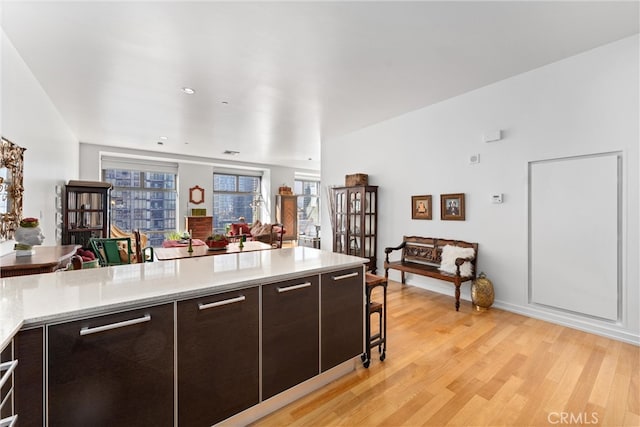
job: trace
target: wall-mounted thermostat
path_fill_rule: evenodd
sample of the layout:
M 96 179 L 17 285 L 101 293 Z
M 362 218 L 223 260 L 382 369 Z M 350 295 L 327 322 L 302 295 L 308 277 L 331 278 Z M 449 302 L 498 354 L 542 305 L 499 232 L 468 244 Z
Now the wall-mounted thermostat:
M 503 194 L 501 193 L 497 193 L 499 194 L 494 194 L 491 196 L 492 200 L 493 203 L 498 204 L 503 203 Z
M 483 135 L 483 141 L 486 143 L 497 141 L 500 141 L 502 138 L 502 130 L 498 129 L 493 130 L 485 131 Z

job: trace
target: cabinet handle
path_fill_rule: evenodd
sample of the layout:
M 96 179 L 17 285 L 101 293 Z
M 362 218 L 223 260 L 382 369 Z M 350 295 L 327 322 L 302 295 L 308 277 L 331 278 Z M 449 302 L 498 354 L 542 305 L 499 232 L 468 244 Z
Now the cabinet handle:
M 349 278 L 358 276 L 359 274 L 358 272 L 354 272 L 352 273 L 351 273 L 339 276 L 333 276 L 332 278 L 334 281 L 341 280 Z
M 133 325 L 150 321 L 151 319 L 151 315 L 146 315 L 142 317 L 135 319 L 114 323 L 93 328 L 85 327 L 80 330 L 80 335 L 83 336 L 101 332 L 119 328 Z
M 228 299 L 206 304 L 200 303 L 198 305 L 199 310 L 205 310 L 211 308 L 222 306 L 235 303 L 244 301 L 246 299 L 244 295 L 242 295 L 235 298 Z
M 18 360 L 13 360 L 15 361 L 10 361 L 2 363 L 0 363 L 0 372 L 3 371 L 7 371 L 0 378 L 0 388 L 2 388 L 9 378 L 16 367 L 18 363 Z
M 0 419 L 0 427 L 13 427 L 18 419 L 18 415 L 16 413 L 15 415 L 2 419 Z
M 278 294 L 279 293 L 281 293 L 295 290 L 303 288 L 309 287 L 313 284 L 310 282 L 306 282 L 306 283 L 284 287 L 285 288 L 277 287 Z

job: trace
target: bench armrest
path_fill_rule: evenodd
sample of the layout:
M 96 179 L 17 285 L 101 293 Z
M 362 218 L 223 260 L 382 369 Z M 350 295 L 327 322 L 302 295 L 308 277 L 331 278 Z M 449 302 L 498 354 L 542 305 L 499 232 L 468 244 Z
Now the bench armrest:
M 474 260 L 475 256 L 471 256 L 469 257 L 461 258 L 456 258 L 455 262 L 456 268 L 456 276 L 461 276 L 460 269 L 460 268 L 466 261 L 470 262 Z M 475 276 L 475 268 L 473 272 L 474 278 Z
M 384 250 L 385 254 L 386 254 L 385 258 L 385 262 L 388 263 L 389 261 L 389 255 L 392 251 L 397 250 L 403 249 L 405 247 L 406 243 L 407 242 L 402 242 L 399 246 L 395 247 L 386 247 Z
M 456 266 L 460 266 L 465 263 L 463 262 L 472 261 L 476 257 L 472 256 L 471 257 L 461 258 L 456 258 L 455 262 Z
M 400 246 L 394 247 L 386 247 L 384 251 L 385 251 L 386 254 L 388 254 L 395 250 L 399 250 L 404 248 L 406 244 L 406 242 L 404 242 L 399 245 Z

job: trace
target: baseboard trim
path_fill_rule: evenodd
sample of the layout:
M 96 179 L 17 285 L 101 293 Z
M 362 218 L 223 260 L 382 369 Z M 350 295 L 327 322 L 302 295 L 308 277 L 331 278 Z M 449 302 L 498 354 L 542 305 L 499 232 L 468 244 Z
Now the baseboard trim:
M 215 425 L 216 426 L 245 426 L 269 414 L 306 395 L 353 371 L 356 369 L 356 363 L 359 363 L 360 357 L 358 356 L 331 369 L 260 403 Z
M 640 346 L 640 335 L 628 331 L 617 327 L 613 324 L 607 324 L 601 323 L 596 320 L 589 320 L 570 315 L 563 312 L 555 312 L 550 309 L 544 309 L 537 306 L 523 306 L 498 300 L 495 300 L 493 307 L 518 314 L 594 334 L 638 346 Z M 453 290 L 451 286 L 442 286 L 437 283 L 433 285 L 421 283 L 412 283 L 404 286 L 412 286 L 441 294 L 448 295 L 453 297 Z M 461 289 L 461 301 L 471 301 L 470 294 L 470 286 L 463 286 Z
M 566 315 L 545 310 L 531 306 L 521 306 L 501 301 L 494 301 L 494 307 L 518 314 L 579 330 L 635 345 L 640 347 L 640 335 L 634 335 L 633 333 L 617 328 L 613 325 L 600 324 L 595 321 L 588 321 Z

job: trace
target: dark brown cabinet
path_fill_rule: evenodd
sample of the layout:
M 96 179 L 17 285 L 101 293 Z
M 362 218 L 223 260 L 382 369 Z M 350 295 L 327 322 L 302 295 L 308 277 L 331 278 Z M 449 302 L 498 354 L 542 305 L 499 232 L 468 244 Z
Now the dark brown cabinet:
M 267 399 L 318 374 L 319 370 L 319 281 L 317 275 L 262 286 L 262 306 L 263 372 L 262 398 Z
M 174 316 L 173 303 L 157 306 L 48 326 L 48 425 L 52 427 L 61 426 L 174 426 Z
M 297 207 L 297 195 L 276 195 L 276 207 L 275 211 L 276 222 L 284 225 L 285 233 L 282 239 L 288 241 L 297 239 L 298 228 Z
M 338 187 L 332 189 L 333 204 L 332 208 L 333 224 L 333 251 L 369 259 L 368 268 L 375 275 L 377 260 L 376 254 L 377 242 L 377 186 L 356 186 L 352 187 Z
M 63 204 L 62 245 L 79 244 L 87 248 L 89 239 L 93 237 L 102 238 L 109 237 L 110 227 L 110 196 L 111 184 L 97 181 L 69 181 L 65 188 Z
M 363 269 L 360 267 L 332 273 L 324 273 L 321 277 L 321 368 L 323 372 L 363 353 L 363 345 L 364 341 L 363 328 L 364 288 Z
M 32 329 L 23 330 L 18 333 L 14 339 L 15 351 L 15 356 L 19 361 L 15 374 L 15 411 L 19 416 L 19 427 L 43 427 L 44 420 L 44 326 Z
M 212 235 L 213 225 L 213 216 L 186 216 L 185 219 L 185 230 L 191 233 L 192 238 L 196 239 L 205 240 L 208 236 Z
M 361 354 L 363 347 L 363 267 L 359 266 L 333 272 L 312 275 L 199 297 L 22 330 L 13 338 L 12 348 L 2 349 L 1 360 L 8 360 L 12 355 L 20 360 L 13 374 L 13 402 L 0 411 L 5 418 L 11 414 L 10 406 L 19 415 L 21 427 L 41 426 L 172 426 L 176 423 L 182 427 L 213 425 L 231 417 Z M 0 391 L 6 397 L 10 388 L 3 384 Z
M 212 296 L 182 301 L 177 306 L 178 414 L 178 425 L 182 427 L 199 426 L 210 426 L 259 403 L 259 288 L 255 287 Z

